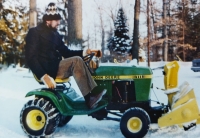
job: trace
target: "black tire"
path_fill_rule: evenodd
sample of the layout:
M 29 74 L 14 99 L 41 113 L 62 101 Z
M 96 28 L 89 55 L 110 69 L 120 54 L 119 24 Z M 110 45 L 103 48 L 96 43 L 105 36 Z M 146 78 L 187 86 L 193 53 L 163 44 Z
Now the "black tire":
M 120 128 L 123 135 L 127 138 L 140 138 L 144 137 L 147 133 L 149 129 L 150 122 L 150 118 L 146 111 L 140 108 L 136 107 L 135 107 L 127 110 L 123 115 L 120 122 Z
M 72 118 L 74 116 L 66 116 L 60 115 L 60 120 L 58 126 L 58 127 L 62 127 L 66 125 Z
M 33 138 L 38 137 L 42 138 L 48 135 L 51 135 L 55 130 L 59 122 L 59 114 L 51 103 L 50 101 L 45 100 L 42 98 L 38 99 L 36 99 L 28 101 L 24 106 L 21 111 L 20 116 L 20 123 L 23 130 L 28 136 L 28 137 Z

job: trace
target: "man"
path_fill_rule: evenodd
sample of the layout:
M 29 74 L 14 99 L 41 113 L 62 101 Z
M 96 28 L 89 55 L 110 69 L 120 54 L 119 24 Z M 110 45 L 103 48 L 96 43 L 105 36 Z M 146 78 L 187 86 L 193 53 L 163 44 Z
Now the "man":
M 83 54 L 83 50 L 79 50 L 75 51 L 69 49 L 63 42 L 61 37 L 57 31 L 58 26 L 60 23 L 61 16 L 59 14 L 55 3 L 50 3 L 47 8 L 45 13 L 43 17 L 43 23 L 38 25 L 38 26 L 30 29 L 27 35 L 26 39 L 25 54 L 27 63 L 31 70 L 36 76 L 37 78 L 41 79 L 48 88 L 53 89 L 56 87 L 55 78 L 65 78 L 73 76 L 81 92 L 85 99 L 87 106 L 91 108 L 95 107 L 105 93 L 105 90 L 99 94 L 95 96 L 91 96 L 91 92 L 94 87 L 97 86 L 95 82 L 91 76 L 89 71 L 81 57 Z M 61 60 L 63 56 L 65 59 Z M 90 53 L 90 50 L 87 51 Z

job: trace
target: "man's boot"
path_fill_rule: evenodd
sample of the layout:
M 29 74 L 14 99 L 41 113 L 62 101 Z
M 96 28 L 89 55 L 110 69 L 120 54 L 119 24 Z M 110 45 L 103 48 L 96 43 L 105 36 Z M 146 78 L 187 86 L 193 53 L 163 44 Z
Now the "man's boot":
M 105 95 L 107 91 L 105 88 L 102 92 L 96 95 L 92 96 L 90 93 L 84 97 L 86 102 L 86 105 L 91 109 L 97 106 L 97 103 L 102 99 L 103 95 Z

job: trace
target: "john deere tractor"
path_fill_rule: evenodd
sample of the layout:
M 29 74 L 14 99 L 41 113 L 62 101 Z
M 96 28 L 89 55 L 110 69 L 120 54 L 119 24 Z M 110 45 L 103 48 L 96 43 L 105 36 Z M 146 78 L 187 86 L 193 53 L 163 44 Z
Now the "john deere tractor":
M 33 96 L 34 94 L 34 99 L 27 102 L 22 109 L 20 115 L 20 121 L 23 131 L 30 137 L 34 138 L 45 137 L 53 134 L 53 133 L 57 127 L 61 127 L 65 125 L 76 115 L 87 115 L 99 120 L 109 120 L 118 121 L 120 124 L 120 129 L 123 135 L 128 138 L 140 138 L 145 136 L 148 132 L 151 123 L 157 123 L 161 127 L 169 126 L 178 124 L 180 127 L 184 127 L 187 130 L 199 123 L 199 111 L 193 90 L 187 82 L 177 88 L 178 80 L 178 72 L 179 66 L 176 61 L 166 64 L 164 68 L 164 80 L 165 88 L 164 90 L 168 97 L 169 105 L 160 105 L 152 108 L 150 102 L 151 89 L 153 88 L 152 82 L 153 74 L 151 68 L 147 67 L 129 66 L 114 65 L 106 66 L 98 66 L 98 60 L 95 62 L 91 60 L 95 54 L 95 52 L 84 57 L 85 62 L 91 72 L 91 74 L 98 85 L 97 87 L 93 89 L 92 93 L 98 93 L 102 91 L 107 91 L 102 100 L 98 104 L 98 106 L 90 110 L 86 105 L 83 97 L 77 94 L 75 90 L 71 86 L 69 78 L 63 79 L 56 79 L 57 86 L 54 90 L 46 88 L 35 89 L 27 93 L 26 97 Z M 36 78 L 37 81 L 42 84 L 42 82 Z M 108 116 L 112 113 L 112 117 Z

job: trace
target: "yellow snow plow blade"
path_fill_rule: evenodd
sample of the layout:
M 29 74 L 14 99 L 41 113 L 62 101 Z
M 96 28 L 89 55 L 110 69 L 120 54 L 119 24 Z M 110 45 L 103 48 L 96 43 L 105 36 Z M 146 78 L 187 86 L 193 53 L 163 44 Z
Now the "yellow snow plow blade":
M 171 126 L 177 124 L 181 125 L 181 124 L 195 120 L 199 119 L 200 118 L 198 106 L 196 99 L 197 98 L 189 99 L 188 101 L 184 102 L 185 100 L 186 99 L 190 97 L 189 95 L 194 95 L 194 91 L 193 90 L 187 94 L 183 99 L 181 99 L 175 103 L 173 107 L 172 106 L 172 111 L 164 115 L 158 119 L 158 125 L 161 127 Z M 182 103 L 183 102 L 185 103 Z
M 172 110 L 161 117 L 158 120 L 158 125 L 161 127 L 163 127 L 175 125 L 184 126 L 187 124 L 187 125 L 191 122 L 196 124 L 199 123 L 200 123 L 200 115 L 198 106 L 194 91 L 192 87 L 190 86 L 188 82 L 185 82 L 178 87 L 178 75 L 179 65 L 177 61 L 172 61 L 174 62 L 167 63 L 164 68 L 164 75 L 165 95 L 166 93 L 168 97 L 169 107 Z

